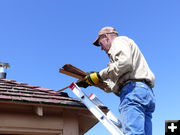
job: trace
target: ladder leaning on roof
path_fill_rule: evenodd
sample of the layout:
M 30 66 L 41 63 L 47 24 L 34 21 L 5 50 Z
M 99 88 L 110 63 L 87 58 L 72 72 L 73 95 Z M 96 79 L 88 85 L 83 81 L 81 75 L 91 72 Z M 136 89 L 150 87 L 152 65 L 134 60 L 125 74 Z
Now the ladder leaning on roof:
M 95 95 L 91 94 L 92 95 L 88 98 L 86 94 L 74 83 L 72 83 L 69 87 L 78 98 L 80 98 L 80 99 L 85 105 L 93 114 L 106 128 L 112 135 L 124 135 L 122 131 L 120 129 L 120 123 L 119 121 L 110 111 L 106 114 L 103 113 L 98 106 L 96 106 L 97 104 L 102 105 L 104 105 L 100 101 Z

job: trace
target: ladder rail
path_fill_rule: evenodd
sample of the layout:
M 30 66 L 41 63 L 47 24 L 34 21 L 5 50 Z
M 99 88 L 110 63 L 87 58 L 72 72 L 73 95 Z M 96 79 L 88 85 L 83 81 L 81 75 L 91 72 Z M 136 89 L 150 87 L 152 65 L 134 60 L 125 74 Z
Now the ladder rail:
M 120 128 L 122 128 L 122 125 L 120 121 L 119 122 L 119 118 L 118 120 L 113 113 L 109 110 L 106 114 L 107 118 L 111 120 L 114 124 Z M 104 106 L 104 104 L 98 99 L 96 95 L 92 93 L 89 97 L 90 100 L 99 107 L 100 106 Z

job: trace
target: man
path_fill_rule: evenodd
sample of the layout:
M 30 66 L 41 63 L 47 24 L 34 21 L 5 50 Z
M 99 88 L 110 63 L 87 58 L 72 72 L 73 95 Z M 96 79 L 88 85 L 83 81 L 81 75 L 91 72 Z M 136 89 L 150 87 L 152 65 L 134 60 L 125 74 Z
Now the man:
M 114 28 L 110 27 L 105 27 L 100 30 L 97 39 L 92 43 L 96 46 L 100 46 L 102 50 L 104 50 L 110 59 L 110 61 L 107 67 L 99 72 L 91 73 L 84 78 L 85 82 L 89 85 L 94 85 L 99 83 L 103 81 L 107 83 L 107 87 L 103 89 L 106 92 L 113 92 L 120 97 L 120 103 L 119 108 L 120 116 L 120 120 L 122 124 L 122 128 L 125 135 L 152 135 L 152 124 L 151 120 L 152 116 L 152 111 L 153 113 L 155 108 L 154 95 L 152 89 L 154 86 L 155 77 L 149 68 L 145 59 L 135 42 L 131 39 L 127 37 L 123 36 L 118 36 L 118 32 Z

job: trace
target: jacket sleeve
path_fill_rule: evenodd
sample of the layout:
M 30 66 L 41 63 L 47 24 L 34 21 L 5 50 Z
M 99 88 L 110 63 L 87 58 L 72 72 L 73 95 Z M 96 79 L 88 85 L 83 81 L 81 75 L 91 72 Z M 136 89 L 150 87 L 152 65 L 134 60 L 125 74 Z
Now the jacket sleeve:
M 130 41 L 128 39 L 120 38 L 116 38 L 113 42 L 111 47 L 108 53 L 109 53 L 110 61 L 107 67 L 99 72 L 102 79 L 104 80 L 109 79 L 113 80 L 113 82 L 117 82 L 115 81 L 124 74 L 133 70 L 132 62 L 131 45 Z

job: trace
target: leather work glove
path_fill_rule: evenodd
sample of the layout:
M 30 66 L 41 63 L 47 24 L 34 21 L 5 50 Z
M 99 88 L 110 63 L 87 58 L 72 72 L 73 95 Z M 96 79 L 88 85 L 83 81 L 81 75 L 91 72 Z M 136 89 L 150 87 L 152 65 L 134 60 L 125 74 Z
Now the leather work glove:
M 87 84 L 91 85 L 95 85 L 99 83 L 100 82 L 102 82 L 102 80 L 99 74 L 99 72 L 95 72 L 91 73 L 84 77 L 84 79 L 83 79 Z

